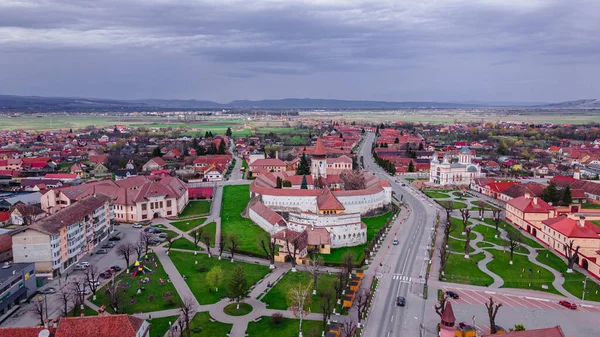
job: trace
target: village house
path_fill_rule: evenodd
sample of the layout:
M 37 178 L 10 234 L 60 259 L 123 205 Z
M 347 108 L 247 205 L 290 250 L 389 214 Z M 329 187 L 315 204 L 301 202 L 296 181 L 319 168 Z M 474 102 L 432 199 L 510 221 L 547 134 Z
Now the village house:
M 159 157 L 155 157 L 155 158 L 150 159 L 147 163 L 142 166 L 142 171 L 148 172 L 149 171 L 153 171 L 162 170 L 166 168 L 167 164 L 163 159 Z
M 15 205 L 13 209 L 10 212 L 10 220 L 11 224 L 16 225 L 30 225 L 39 220 L 43 218 L 47 215 L 45 211 L 38 207 L 34 205 L 27 205 L 20 203 Z

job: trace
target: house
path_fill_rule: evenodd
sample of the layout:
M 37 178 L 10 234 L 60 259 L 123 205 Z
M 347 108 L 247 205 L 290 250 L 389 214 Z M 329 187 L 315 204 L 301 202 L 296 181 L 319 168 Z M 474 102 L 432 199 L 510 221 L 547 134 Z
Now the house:
M 556 326 L 552 328 L 546 328 L 521 331 L 510 331 L 499 334 L 504 337 L 566 337 L 560 326 Z M 489 334 L 486 334 L 481 337 L 493 337 L 498 336 L 497 334 L 493 335 Z
M 51 278 L 59 275 L 67 268 L 78 261 L 95 247 L 108 238 L 108 234 L 111 229 L 111 221 L 114 217 L 112 201 L 108 196 L 101 194 L 87 196 L 78 202 L 34 223 L 18 233 L 12 236 L 13 252 L 13 258 L 16 263 L 34 262 L 37 273 Z
M 52 179 L 59 180 L 62 182 L 66 183 L 75 181 L 80 179 L 80 176 L 78 174 L 70 173 L 49 173 L 44 176 L 44 179 Z
M 181 152 L 176 149 L 172 149 L 168 151 L 167 151 L 165 155 L 163 155 L 163 158 L 170 160 L 172 160 L 180 158 L 182 156 Z
M 0 263 L 4 263 L 7 262 L 12 261 L 12 238 L 9 234 L 5 233 L 6 234 L 0 234 Z M 0 315 L 1 317 L 1 312 Z
M 149 337 L 151 325 L 146 320 L 125 314 L 117 314 L 113 315 L 84 316 L 76 317 L 62 317 L 57 321 L 57 326 L 41 327 L 20 327 L 0 328 L 0 336 L 31 337 L 38 337 L 42 336 L 49 337 Z M 42 334 L 43 329 L 48 332 Z
M 137 170 L 136 170 L 133 168 L 129 169 L 119 169 L 114 172 L 115 178 L 117 180 L 127 179 L 128 178 L 137 176 Z
M 10 310 L 19 305 L 25 300 L 32 296 L 37 291 L 35 267 L 33 263 L 17 263 L 10 265 L 5 265 L 0 271 L 0 317 Z M 7 333 L 0 327 L 0 336 L 20 336 L 16 334 Z
M 104 164 L 108 163 L 108 155 L 105 154 L 93 155 L 90 154 L 88 157 L 88 162 L 90 166 L 93 166 L 99 164 Z
M 287 257 L 295 254 L 296 258 L 296 263 L 301 264 L 303 259 L 307 257 L 308 251 L 308 235 L 306 231 L 299 232 L 287 229 L 284 229 L 272 235 L 271 238 L 279 248 L 278 253 L 275 257 L 275 261 L 280 262 L 285 262 Z
M 33 205 L 17 204 L 13 208 L 10 213 L 11 217 L 11 223 L 14 225 L 30 225 L 46 216 L 45 211 L 38 207 Z
M 279 159 L 275 158 L 269 158 L 267 159 L 258 159 L 253 161 L 249 166 L 250 171 L 251 171 L 253 176 L 257 176 L 261 172 L 283 172 L 287 171 L 288 164 L 283 161 Z
M 90 171 L 91 175 L 92 175 L 97 178 L 107 176 L 111 174 L 107 172 L 109 171 L 108 170 L 103 164 L 99 163 L 94 166 L 94 168 Z
M 142 171 L 156 171 L 165 169 L 167 167 L 167 163 L 161 158 L 160 157 L 156 157 L 151 159 L 148 162 L 142 166 Z
M 201 171 L 200 171 L 202 179 L 205 181 L 222 181 L 224 178 L 226 170 L 222 165 L 217 164 L 213 164 L 207 167 L 203 167 Z
M 543 221 L 554 218 L 556 214 L 555 208 L 551 206 L 540 198 L 527 194 L 524 196 L 512 199 L 507 201 L 505 211 L 506 209 L 505 217 L 508 222 L 522 228 L 535 237 L 541 234 L 542 225 Z

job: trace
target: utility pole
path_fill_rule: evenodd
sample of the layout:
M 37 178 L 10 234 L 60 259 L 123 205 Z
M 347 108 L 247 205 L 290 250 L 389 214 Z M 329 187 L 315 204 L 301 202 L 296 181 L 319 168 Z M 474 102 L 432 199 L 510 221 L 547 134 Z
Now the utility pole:
M 582 280 L 584 287 L 583 285 L 582 301 L 581 305 L 583 306 L 585 294 L 586 292 L 586 286 L 588 277 L 586 276 L 584 280 L 583 282 Z

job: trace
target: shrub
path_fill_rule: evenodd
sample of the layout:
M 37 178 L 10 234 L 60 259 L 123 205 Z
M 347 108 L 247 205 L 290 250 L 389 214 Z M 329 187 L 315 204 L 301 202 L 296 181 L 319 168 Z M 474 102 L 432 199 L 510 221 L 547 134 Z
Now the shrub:
M 271 315 L 271 322 L 276 325 L 278 325 L 282 323 L 283 321 L 283 315 L 280 313 L 275 313 Z

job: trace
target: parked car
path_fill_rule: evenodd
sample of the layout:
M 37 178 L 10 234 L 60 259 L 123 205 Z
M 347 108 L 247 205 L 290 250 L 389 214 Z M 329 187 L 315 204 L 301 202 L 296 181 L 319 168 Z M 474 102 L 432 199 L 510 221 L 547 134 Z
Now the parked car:
M 111 236 L 109 239 L 109 241 L 120 241 L 121 239 L 120 237 L 116 236 Z
M 459 299 L 459 295 L 456 292 L 452 291 L 446 291 L 446 295 L 451 298 L 454 299 Z
M 407 185 L 404 183 L 402 183 L 401 186 L 404 187 Z
M 143 227 L 142 224 L 138 223 L 135 223 L 133 226 L 133 228 L 142 228 Z
M 106 249 L 112 248 L 115 246 L 110 244 L 109 244 L 105 244 L 100 247 Z
M 150 233 L 152 233 L 157 234 L 162 232 L 163 231 L 159 228 L 154 228 L 154 227 L 150 229 Z
M 88 267 L 80 264 L 76 264 L 78 265 L 75 265 L 74 270 L 84 270 Z
M 406 300 L 404 297 L 400 296 L 398 296 L 396 302 L 397 306 L 403 306 L 401 307 L 405 306 Z
M 80 291 L 79 292 L 83 294 L 88 295 L 91 293 L 90 289 L 86 287 L 87 288 L 80 289 Z
M 166 239 L 168 237 L 167 233 L 160 233 L 159 232 L 158 237 L 162 239 Z
M 396 238 L 394 238 L 393 243 L 393 245 L 398 245 L 399 243 L 398 239 Z
M 111 277 L 111 273 L 109 272 L 103 272 L 99 274 L 99 277 L 105 278 L 109 278 Z
M 559 304 L 570 309 L 574 309 L 573 310 L 577 309 L 577 305 L 575 303 L 564 300 L 560 300 L 562 301 L 559 301 Z
M 56 291 L 56 289 L 52 287 L 47 287 L 49 288 L 46 288 L 42 290 L 40 290 L 40 293 L 43 294 L 54 294 Z
M 153 228 L 151 227 L 146 227 L 145 229 L 144 227 L 144 232 L 148 232 Z
M 98 254 L 107 254 L 108 252 L 108 250 L 106 249 L 100 249 L 95 253 Z
M 91 284 L 96 287 L 99 287 L 100 283 L 98 279 L 91 281 Z
M 117 272 L 122 270 L 122 268 L 116 265 L 112 266 L 110 268 Z
M 90 263 L 86 261 L 83 261 L 79 263 L 81 265 L 87 268 L 88 267 L 90 266 Z

